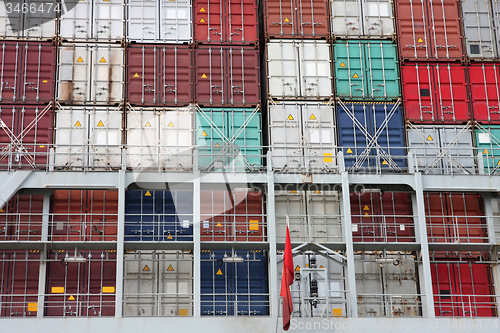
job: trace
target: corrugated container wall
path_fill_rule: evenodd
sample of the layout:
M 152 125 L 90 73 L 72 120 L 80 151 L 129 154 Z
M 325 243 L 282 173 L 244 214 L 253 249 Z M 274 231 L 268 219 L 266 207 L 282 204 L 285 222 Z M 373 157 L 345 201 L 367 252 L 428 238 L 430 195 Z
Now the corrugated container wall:
M 394 10 L 393 9 L 392 0 L 352 0 L 348 1 L 340 0 L 330 0 L 331 18 L 331 33 L 336 38 L 390 38 L 394 37 L 395 33 Z
M 485 168 L 489 171 L 495 171 L 497 174 L 500 163 L 500 125 L 490 125 L 492 126 L 479 127 L 474 130 L 476 147 L 478 148 L 478 153 L 481 152 L 483 156 L 483 164 Z
M 467 67 L 467 72 L 470 86 L 471 96 L 471 115 L 474 120 L 483 124 L 494 123 L 500 123 L 500 95 L 499 90 L 500 78 L 500 74 L 498 65 L 494 63 L 483 63 L 481 64 L 472 64 Z
M 2 207 L 0 207 L 0 240 L 9 241 L 41 241 L 43 208 L 43 196 L 37 195 L 15 195 Z
M 461 0 L 461 4 L 463 19 L 465 41 L 465 45 L 469 58 L 474 59 L 483 60 L 494 59 L 498 58 L 498 52 L 496 40 L 494 19 L 490 0 Z
M 64 8 L 60 8 L 60 12 L 55 9 L 54 3 L 47 2 L 43 0 L 33 0 L 28 3 L 34 10 L 28 10 L 24 11 L 18 6 L 23 4 L 18 1 L 4 1 L 5 6 L 0 6 L 0 37 L 3 39 L 23 39 L 42 40 L 51 39 L 56 38 L 58 30 L 57 19 L 59 13 L 66 13 L 67 8 L 72 8 L 76 2 L 69 4 Z

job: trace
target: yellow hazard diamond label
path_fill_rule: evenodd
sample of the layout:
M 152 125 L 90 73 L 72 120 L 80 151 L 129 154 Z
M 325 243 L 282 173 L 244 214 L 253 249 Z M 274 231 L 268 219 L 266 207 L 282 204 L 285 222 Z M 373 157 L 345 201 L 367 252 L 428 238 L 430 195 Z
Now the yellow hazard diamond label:
M 370 209 L 366 204 L 363 209 L 365 211 L 370 210 Z
M 384 160 L 382 163 L 382 165 L 388 165 L 388 162 Z
M 489 151 L 486 149 L 484 149 L 483 152 L 483 154 L 489 154 Z
M 322 268 L 320 269 L 324 268 L 322 264 L 319 268 Z
M 222 227 L 222 225 L 219 221 L 216 225 L 216 227 Z
M 205 23 L 206 22 L 204 18 L 201 18 L 199 22 L 201 23 Z
M 217 275 L 223 275 L 222 271 L 220 270 L 222 269 L 219 269 L 216 274 Z
M 100 120 L 97 125 L 97 127 L 104 127 L 104 125 L 102 121 L 103 120 Z
M 215 147 L 220 147 L 220 144 L 217 142 L 215 145 Z
M 419 43 L 423 43 L 423 39 L 421 38 L 419 38 L 417 42 Z
M 104 57 L 102 57 L 99 62 L 102 63 L 106 63 L 106 61 Z
M 167 239 L 172 239 L 174 238 L 170 235 L 172 234 L 168 234 Z
M 298 264 L 295 269 L 295 271 L 300 271 L 300 268 Z
M 206 74 L 204 72 L 201 77 L 202 78 L 208 78 Z
M 500 166 L 500 159 L 496 165 L 499 166 Z
M 173 272 L 174 270 L 173 266 L 170 264 L 167 269 L 167 271 L 169 271 Z
M 314 114 L 311 114 L 310 118 L 308 119 L 312 120 L 316 120 L 316 118 Z
M 80 122 L 78 121 L 77 121 L 74 126 L 77 127 L 81 127 L 82 126 Z
M 287 119 L 290 120 L 294 120 L 293 116 L 290 114 Z
M 348 148 L 346 152 L 346 153 L 351 154 L 354 152 L 350 149 L 352 148 Z
M 152 196 L 150 192 L 151 191 L 147 191 L 145 194 L 145 196 Z
M 369 216 L 368 212 L 364 214 L 364 217 L 369 217 Z
M 427 141 L 433 141 L 433 138 L 429 135 L 426 140 Z
M 290 22 L 288 18 L 286 17 L 284 21 L 285 22 Z
M 342 63 L 338 66 L 340 67 L 344 67 L 342 68 L 346 67 L 345 63 L 344 62 L 340 62 Z
M 207 11 L 203 8 L 205 7 L 201 7 L 199 11 L 200 12 L 205 12 Z
M 151 125 L 149 121 L 148 120 L 145 124 L 145 127 L 151 127 Z
M 74 296 L 72 295 L 71 294 L 68 298 L 68 300 L 75 300 Z
M 201 135 L 202 136 L 206 137 L 207 136 L 208 136 L 206 131 L 203 131 Z
M 353 73 L 355 74 L 351 77 L 354 78 L 359 78 L 359 77 L 357 73 Z
M 77 59 L 77 61 L 78 63 L 83 62 L 84 62 L 84 61 L 81 56 Z
M 168 127 L 174 127 L 174 125 L 172 121 L 171 120 L 167 126 Z
M 143 271 L 150 271 L 150 267 L 149 269 L 148 265 L 144 265 L 146 266 L 143 268 Z
M 136 78 L 140 77 L 138 73 L 136 72 L 133 77 L 137 77 Z
M 2 208 L 1 207 L 0 212 L 4 212 L 4 209 Z

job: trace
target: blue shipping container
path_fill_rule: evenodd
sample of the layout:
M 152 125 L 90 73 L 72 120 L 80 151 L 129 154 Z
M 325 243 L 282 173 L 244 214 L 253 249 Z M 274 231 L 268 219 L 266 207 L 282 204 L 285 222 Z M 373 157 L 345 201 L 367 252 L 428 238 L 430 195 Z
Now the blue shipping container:
M 237 263 L 224 263 L 223 259 L 226 255 L 231 257 L 231 251 L 219 251 L 209 251 L 201 253 L 201 315 L 241 315 L 245 316 L 252 315 L 269 315 L 268 278 L 268 265 L 267 254 L 262 251 L 236 251 L 235 255 L 243 258 L 245 262 Z
M 125 213 L 125 241 L 192 241 L 193 229 L 193 196 L 192 192 L 186 191 L 149 191 L 129 190 L 126 192 Z
M 346 167 L 351 167 L 355 170 L 365 167 L 373 167 L 377 165 L 391 170 L 398 171 L 406 166 L 405 151 L 405 133 L 403 125 L 403 117 L 402 108 L 393 103 L 383 103 L 379 102 L 365 103 L 344 103 L 346 110 L 341 105 L 337 105 L 339 124 L 338 128 L 339 132 L 339 144 L 343 149 Z M 369 154 L 366 158 L 360 157 L 364 152 Z M 372 147 L 367 151 L 365 152 L 366 147 Z M 356 123 L 352 120 L 356 118 Z

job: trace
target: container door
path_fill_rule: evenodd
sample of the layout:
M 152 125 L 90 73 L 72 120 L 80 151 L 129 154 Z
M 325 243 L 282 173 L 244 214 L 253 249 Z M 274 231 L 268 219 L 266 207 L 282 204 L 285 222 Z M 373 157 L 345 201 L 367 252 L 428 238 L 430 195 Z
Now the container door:
M 431 43 L 430 39 L 432 38 L 428 29 L 427 21 L 428 19 L 427 14 L 426 1 L 406 0 L 404 1 L 396 1 L 396 13 L 398 28 L 398 41 L 400 57 L 404 59 L 409 59 L 418 60 L 416 59 L 426 60 L 431 58 Z M 438 17 L 442 18 L 442 12 Z
M 428 126 L 419 126 L 415 128 L 408 128 L 407 130 L 408 146 L 410 147 L 410 151 L 414 154 L 418 169 L 422 172 L 430 174 L 439 174 L 443 173 L 443 162 L 441 158 L 437 160 L 435 160 L 441 146 L 440 135 L 441 129 L 435 126 L 430 125 Z
M 337 166 L 337 162 L 336 153 L 337 147 L 336 120 L 334 114 L 335 113 L 333 105 L 318 103 L 307 103 L 302 105 L 302 130 L 305 147 L 304 148 L 304 167 L 310 170 L 333 171 Z
M 473 131 L 475 132 L 477 148 L 479 148 L 479 152 L 483 153 L 483 164 L 486 172 L 489 173 L 493 172 L 497 172 L 500 165 L 500 126 L 487 126 L 486 128 Z
M 378 203 L 380 214 L 382 218 L 382 223 L 386 237 L 388 242 L 410 242 L 414 241 L 414 223 L 412 214 L 411 197 L 409 194 L 396 192 L 388 193 L 387 192 L 381 195 Z
M 204 114 L 201 114 L 199 110 L 196 115 L 196 125 L 195 140 L 196 144 L 199 148 L 199 156 L 198 165 L 203 168 L 211 169 L 220 169 L 225 167 L 229 161 L 226 157 L 227 155 L 224 149 L 226 138 L 228 131 L 226 127 L 227 122 L 225 120 L 224 109 L 203 109 Z
M 220 315 L 226 316 L 230 315 L 234 315 L 234 295 L 229 294 L 234 288 L 233 281 L 230 280 L 230 272 L 228 272 L 228 265 L 236 265 L 222 262 L 223 255 L 217 255 L 210 253 L 201 253 L 201 283 L 201 315 L 209 315 L 213 316 Z
M 92 57 L 91 48 L 73 45 L 71 46 L 60 46 L 60 55 L 58 61 L 59 72 L 58 75 L 58 98 L 61 102 L 72 103 L 76 103 L 80 104 L 89 101 L 91 101 L 90 92 L 91 85 L 93 85 L 91 75 Z
M 154 86 L 152 86 L 155 92 L 158 86 L 160 103 L 165 104 L 184 105 L 188 104 L 192 101 L 191 68 L 192 52 L 188 46 L 180 46 L 166 47 L 159 48 L 159 62 L 160 74 L 158 80 Z M 150 90 L 152 89 L 145 86 L 144 90 Z M 135 79 L 135 72 L 130 80 Z
M 193 163 L 193 109 L 189 107 L 162 111 L 160 115 L 160 123 L 161 127 L 160 140 L 160 148 L 161 164 L 164 169 L 175 170 L 188 170 L 192 169 Z
M 298 47 L 300 64 L 299 62 L 300 78 L 300 91 L 302 97 L 317 98 L 331 98 L 332 92 L 331 58 L 330 45 L 326 42 L 321 41 L 307 42 L 302 41 L 302 42 L 296 44 Z
M 461 127 L 443 127 L 440 131 L 440 145 L 443 149 L 444 153 L 440 152 L 442 161 L 443 173 L 475 174 L 474 147 L 472 140 L 472 130 L 469 128 L 463 129 L 465 128 Z
M 274 104 L 269 104 L 269 135 L 272 148 L 272 159 L 273 169 L 290 170 L 301 170 L 305 167 L 302 144 L 303 138 L 301 122 L 302 121 L 302 107 L 300 103 L 284 103 Z M 325 113 L 328 109 L 325 106 Z M 308 135 L 312 136 L 313 132 Z
M 340 200 L 338 192 L 334 191 L 307 191 L 308 222 L 312 234 L 311 237 L 314 242 L 341 242 L 343 238 L 340 216 Z M 283 236 L 283 234 L 278 236 Z
M 433 65 L 428 64 L 424 65 L 420 64 L 411 65 L 407 64 L 402 66 L 403 100 L 404 100 L 405 112 L 406 118 L 411 121 L 418 122 L 432 122 L 440 120 L 435 110 L 436 106 L 436 98 L 434 92 L 434 74 L 435 76 Z
M 286 215 L 289 214 L 290 234 L 291 242 L 303 242 L 308 241 L 309 237 L 308 225 L 306 209 L 306 203 L 305 192 L 292 190 L 293 191 L 277 191 L 275 196 L 276 216 L 276 229 L 277 241 L 281 242 L 285 242 L 286 228 L 287 224 Z
M 192 254 L 183 253 L 179 251 L 166 251 L 157 254 L 159 258 L 158 262 L 159 266 L 158 270 L 159 276 L 159 293 L 162 294 L 159 301 L 162 306 L 160 316 L 193 316 L 193 286 L 193 258 Z
M 478 65 L 472 64 L 468 66 L 468 74 L 471 92 L 472 112 L 473 119 L 479 122 L 498 123 L 500 122 L 500 94 L 498 88 L 500 80 L 499 69 L 496 64 L 482 64 Z
M 386 314 L 395 317 L 415 317 L 420 316 L 420 301 L 418 298 L 418 289 L 417 285 L 418 281 L 418 276 L 415 261 L 415 257 L 412 255 L 405 255 L 398 258 L 400 260 L 398 265 L 388 264 L 383 266 L 384 276 L 384 290 L 386 294 L 393 295 L 393 304 L 386 302 Z M 403 295 L 404 299 L 400 302 L 396 296 Z M 407 297 L 412 297 L 414 300 L 408 300 Z M 389 257 L 396 257 L 395 254 Z
M 361 7 L 358 0 L 350 0 L 346 1 L 340 0 L 330 0 L 331 12 L 331 23 L 330 23 L 333 35 L 339 37 L 348 37 L 355 38 L 364 34 L 363 32 L 361 16 Z
M 226 40 L 230 43 L 257 43 L 259 38 L 258 33 L 258 26 L 257 5 L 255 0 L 230 0 L 226 5 L 226 17 L 227 23 Z
M 239 47 L 232 47 L 227 50 L 227 59 L 226 63 L 228 67 L 226 73 L 227 75 L 226 82 L 228 86 L 227 91 L 228 94 L 226 103 L 233 105 L 256 105 L 260 103 L 260 84 L 259 51 L 253 48 Z
M 399 68 L 396 47 L 396 45 L 389 41 L 381 41 L 379 42 L 367 42 L 365 46 L 363 58 L 365 62 L 364 66 L 366 73 L 364 76 L 366 80 L 367 88 L 364 95 L 373 99 L 393 100 L 401 97 L 399 79 Z
M 200 1 L 197 1 L 194 10 L 195 15 L 194 20 L 194 26 L 195 40 L 199 42 L 206 42 L 221 43 L 226 40 L 226 24 L 227 17 L 225 17 L 225 11 L 224 6 L 225 2 L 218 0 L 204 0 Z
M 234 290 L 236 303 L 235 314 L 242 316 L 248 316 L 257 315 L 264 316 L 269 315 L 268 292 L 268 262 L 266 254 L 261 252 L 261 250 L 246 252 L 240 251 L 236 254 L 247 260 L 243 263 L 227 264 L 233 269 L 231 278 L 235 280 L 235 286 Z
M 158 226 L 156 222 L 156 206 L 155 206 L 157 198 L 161 196 L 161 192 L 153 191 L 143 191 L 129 190 L 126 192 L 125 229 L 125 241 L 149 241 L 158 240 Z
M 144 104 L 148 105 L 160 103 L 159 90 L 158 91 L 159 81 L 159 70 L 160 66 L 159 59 L 159 49 L 155 46 L 144 46 L 136 47 L 132 46 L 127 49 L 127 98 L 130 103 L 135 104 Z M 170 65 L 173 61 L 177 63 L 174 59 L 165 59 L 166 63 Z M 175 84 L 175 78 L 173 82 L 169 82 L 168 85 Z M 176 86 L 168 88 L 176 90 Z
M 139 251 L 141 252 L 124 253 L 124 271 L 123 292 L 124 296 L 123 313 L 124 316 L 142 316 L 149 317 L 158 315 L 158 309 L 155 305 L 157 302 L 158 284 L 158 265 L 156 253 L 147 251 Z
M 96 108 L 90 112 L 89 129 L 90 127 L 89 138 L 90 149 L 89 156 L 89 165 L 98 168 L 107 168 L 120 167 L 121 163 L 121 148 L 122 126 L 122 113 L 120 109 Z
M 195 87 L 196 91 L 195 100 L 203 105 L 221 105 L 228 103 L 225 76 L 225 64 L 226 51 L 221 47 L 210 47 L 206 48 L 199 48 L 194 51 L 195 61 Z
M 34 43 L 26 43 L 22 52 L 22 60 L 19 67 L 20 73 L 20 90 L 19 101 L 26 102 L 47 102 L 53 100 L 54 96 L 55 76 L 55 58 L 56 54 L 54 46 L 50 44 Z
M 357 162 L 357 156 L 362 154 L 369 141 L 366 135 L 370 129 L 370 114 L 369 114 L 371 105 L 361 103 L 359 104 L 345 104 L 346 110 L 340 105 L 337 105 L 339 112 L 339 146 L 344 147 L 343 151 L 345 158 L 345 165 L 351 167 Z M 358 163 L 366 167 L 366 160 Z M 354 122 L 353 118 L 360 122 L 358 124 Z
M 156 0 L 152 1 L 134 0 L 127 0 L 127 39 L 130 41 L 134 41 L 143 43 L 145 42 L 162 41 L 163 36 L 160 35 L 160 27 L 159 22 L 161 22 L 160 17 L 160 1 Z
M 20 241 L 37 241 L 41 240 L 42 219 L 43 211 L 43 196 L 25 195 L 19 195 L 14 197 L 14 219 L 13 221 L 15 224 L 12 228 L 11 232 L 13 236 L 13 240 Z
M 124 23 L 123 25 L 124 17 L 123 0 L 95 0 L 93 8 L 93 28 L 92 30 L 93 38 L 99 41 L 119 41 L 123 39 L 124 33 Z
M 377 222 L 375 202 L 373 200 L 377 198 L 369 193 L 364 193 L 361 195 L 354 193 L 350 193 L 352 229 L 353 237 L 353 242 L 374 242 L 377 236 L 380 237 L 380 227 Z
M 329 35 L 328 18 L 328 2 L 320 0 L 296 0 L 295 10 L 296 14 L 297 26 L 298 31 L 296 32 L 298 36 L 303 37 L 317 38 L 324 37 Z
M 454 265 L 447 263 L 431 263 L 431 272 L 432 276 L 435 310 L 436 316 L 440 316 L 452 317 L 456 315 L 454 307 L 454 296 L 452 301 L 452 296 L 455 292 L 454 283 L 455 276 L 454 275 Z
M 386 316 L 385 312 L 384 301 L 381 302 L 380 295 L 385 294 L 382 288 L 383 284 L 383 270 L 375 260 L 375 255 L 365 254 L 362 258 L 359 254 L 355 256 L 356 286 L 356 290 L 358 298 L 358 315 L 364 317 L 377 317 Z
M 454 242 L 456 238 L 456 229 L 451 226 L 449 216 L 450 214 L 447 205 L 447 198 L 445 193 L 425 193 L 424 195 L 428 236 L 430 243 L 441 243 Z
M 88 270 L 82 278 L 85 282 L 84 291 L 87 294 L 83 296 L 84 301 L 82 305 L 82 315 L 87 317 L 102 316 L 114 316 L 115 312 L 116 265 L 116 255 L 109 253 L 100 253 L 96 252 L 89 255 Z
M 235 149 L 229 148 L 224 153 L 230 156 L 224 164 L 229 166 L 234 170 L 236 169 L 240 171 L 247 170 L 253 170 L 262 167 L 262 143 L 261 114 L 259 109 L 234 109 L 227 110 L 224 114 L 228 129 L 227 138 L 233 144 Z
M 160 114 L 154 109 L 147 109 L 137 108 L 128 110 L 127 119 L 127 166 L 137 169 L 158 168 L 159 164 L 159 150 L 158 146 L 160 143 Z
M 56 113 L 55 140 L 55 166 L 64 168 L 81 167 L 87 164 L 86 157 L 88 153 L 87 142 L 88 119 L 85 108 L 77 107 L 69 107 L 65 108 L 57 108 Z
M 90 97 L 93 102 L 104 104 L 120 103 L 123 99 L 123 80 L 124 58 L 123 49 L 118 47 L 102 46 L 96 46 L 95 50 L 93 50 L 92 74 L 93 84 Z
M 296 8 L 295 0 L 282 0 L 280 1 L 274 0 L 265 2 L 265 11 L 266 33 L 267 36 L 271 36 L 279 38 L 288 37 L 293 37 L 297 35 L 296 18 L 298 14 L 295 9 Z
M 499 57 L 500 55 L 500 26 L 499 26 L 494 22 L 500 22 L 500 1 L 498 0 L 492 0 L 491 4 L 492 6 L 492 16 L 494 24 L 494 29 L 496 40 L 496 44 L 495 46 L 498 53 L 499 51 Z
M 0 102 L 14 102 L 18 101 L 19 89 L 19 83 L 20 79 L 18 69 L 20 67 L 21 57 L 23 53 L 23 46 L 19 43 L 7 43 L 2 43 L 1 66 L 0 78 L 1 82 L 0 87 Z
M 300 78 L 298 52 L 299 45 L 297 45 L 293 42 L 283 41 L 277 42 L 269 42 L 267 45 L 267 61 L 268 83 L 268 92 L 270 97 L 283 98 L 295 98 L 301 96 L 302 90 L 299 85 Z M 313 72 L 318 69 L 319 68 L 312 67 Z M 314 62 L 309 63 L 314 66 Z
M 11 38 L 46 39 L 56 36 L 56 17 L 58 12 L 54 10 L 56 2 L 52 6 L 42 0 L 34 0 L 32 1 L 5 1 L 5 6 L 0 7 L 0 35 L 4 38 Z M 22 7 L 15 6 L 22 6 L 25 2 L 28 6 L 27 12 L 23 14 Z M 69 3 L 66 7 L 69 9 L 73 7 Z M 60 8 L 62 13 L 63 8 Z
M 459 15 L 458 1 L 452 0 L 430 0 L 427 2 L 428 18 L 428 24 L 429 32 L 432 48 L 431 50 L 433 59 L 446 60 L 459 59 L 463 58 L 461 23 L 461 19 Z
M 443 65 L 435 64 L 435 81 L 436 103 L 438 119 L 443 122 L 464 122 L 469 121 L 467 85 L 465 77 L 465 67 L 460 65 Z
M 486 221 L 484 217 L 484 204 L 480 195 L 472 194 L 456 193 L 452 194 L 450 193 L 447 197 L 449 219 L 450 227 L 454 228 L 456 235 L 456 239 L 451 241 L 462 243 L 483 243 L 488 241 L 486 226 Z
M 87 41 L 92 39 L 95 37 L 92 30 L 93 26 L 92 14 L 97 12 L 93 11 L 94 0 L 84 0 L 74 1 L 76 4 L 73 9 L 69 10 L 60 16 L 60 35 L 63 39 L 70 40 L 83 40 Z
M 233 235 L 234 207 L 235 203 L 231 193 L 227 191 L 203 191 L 201 194 L 201 236 L 201 241 L 229 241 L 234 240 Z
M 484 0 L 475 1 L 473 0 L 462 0 L 461 5 L 465 31 L 465 38 L 468 56 L 471 58 L 482 59 L 491 59 L 497 57 L 495 38 L 495 34 L 493 24 L 493 17 L 490 5 L 490 1 Z
M 167 2 L 161 1 L 161 19 L 160 34 L 162 41 L 167 42 L 179 43 L 192 41 L 192 19 L 191 12 L 192 10 L 191 1 L 187 0 L 176 0 Z
M 52 206 L 53 219 L 52 224 L 52 241 L 84 241 L 87 233 L 87 222 L 89 222 L 86 215 L 87 199 L 87 191 L 83 190 L 73 190 L 69 191 L 65 190 L 58 190 L 53 193 Z
M 264 241 L 265 230 L 263 194 L 259 191 L 251 192 L 239 192 L 235 191 L 233 195 L 235 203 L 234 216 L 234 226 L 237 242 L 245 241 L 260 242 Z
M 366 86 L 365 67 L 364 69 L 365 62 L 363 61 L 364 53 L 364 42 L 360 41 L 356 42 L 342 41 L 334 42 L 334 51 L 335 59 L 334 63 L 336 74 L 336 93 L 339 97 L 351 99 L 358 98 L 362 99 L 367 97 Z
M 64 250 L 62 253 L 58 253 L 59 260 L 47 262 L 47 269 L 46 294 L 49 294 L 45 298 L 45 311 L 44 316 L 71 317 L 81 316 L 83 309 L 80 307 L 82 299 L 80 284 L 84 282 L 79 279 L 84 275 L 86 263 L 75 263 L 65 266 L 59 262 L 64 258 Z M 54 258 L 55 254 L 51 252 L 50 257 Z M 80 268 L 82 272 L 79 274 Z
M 89 225 L 87 229 L 86 240 L 91 241 L 111 241 L 116 240 L 117 236 L 118 210 L 118 192 L 110 190 L 103 191 L 99 190 L 87 191 L 88 203 L 87 212 Z
M 164 191 L 161 198 L 157 198 L 157 211 L 160 231 L 159 232 L 161 241 L 192 241 L 193 229 L 192 215 L 193 213 L 193 201 L 192 192 L 176 191 Z
M 395 35 L 394 26 L 394 13 L 392 3 L 390 0 L 362 0 L 363 14 L 363 34 L 373 38 L 381 38 Z

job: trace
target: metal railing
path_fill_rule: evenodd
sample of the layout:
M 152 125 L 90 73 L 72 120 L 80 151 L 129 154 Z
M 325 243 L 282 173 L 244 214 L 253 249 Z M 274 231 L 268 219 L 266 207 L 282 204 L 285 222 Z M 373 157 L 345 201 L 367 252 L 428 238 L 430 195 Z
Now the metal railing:
M 136 317 L 140 316 L 153 317 L 184 316 L 193 316 L 193 306 L 194 308 L 193 294 L 173 293 L 125 293 L 123 296 L 123 317 Z
M 448 294 L 446 295 L 434 295 L 434 303 L 436 316 L 461 317 L 498 317 L 499 305 L 500 296 L 488 295 L 475 295 L 453 294 Z
M 363 317 L 417 317 L 422 316 L 422 307 L 421 296 L 423 295 L 417 294 L 357 294 L 358 304 L 358 313 Z
M 0 317 L 36 317 L 38 308 L 38 294 L 0 294 Z
M 352 233 L 354 242 L 415 242 L 415 228 L 413 220 L 414 216 L 402 215 L 351 215 L 352 221 Z
M 82 317 L 105 316 L 114 316 L 115 312 L 115 294 L 89 294 L 91 293 L 80 294 L 75 293 L 75 294 L 45 294 L 44 316 L 71 317 Z
M 316 242 L 343 242 L 344 240 L 342 229 L 342 215 L 297 215 L 289 215 L 290 223 L 290 237 L 292 242 L 307 242 L 311 241 Z M 287 224 L 286 219 L 286 215 L 276 214 L 276 225 L 277 229 L 285 230 Z M 279 242 L 285 242 L 285 234 L 278 232 L 276 239 Z
M 348 294 L 351 293 L 347 290 L 329 290 L 319 293 L 317 297 L 310 297 L 307 291 L 299 290 L 291 290 L 291 292 L 293 307 L 292 317 L 351 317 L 351 307 L 348 301 Z M 283 300 L 280 296 L 279 316 L 282 317 L 282 304 Z
M 254 316 L 256 315 L 265 316 L 269 315 L 269 294 L 249 293 L 242 293 L 208 294 L 202 293 L 200 302 L 201 310 L 201 315 L 212 316 Z
M 426 216 L 427 224 L 427 230 L 428 238 L 430 243 L 487 243 L 489 240 L 486 220 L 486 216 L 451 216 L 433 215 L 431 216 Z M 453 221 L 453 223 L 440 223 L 435 221 Z

